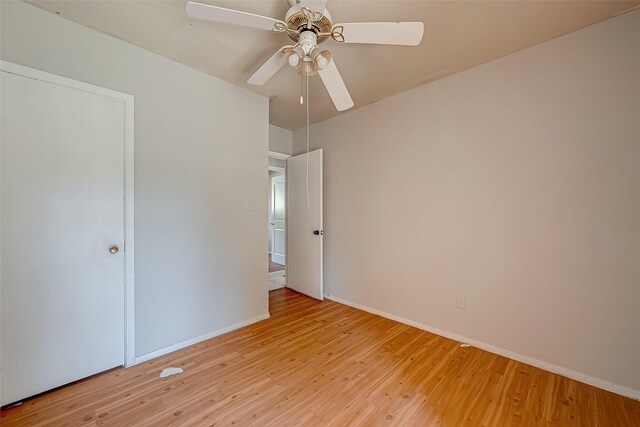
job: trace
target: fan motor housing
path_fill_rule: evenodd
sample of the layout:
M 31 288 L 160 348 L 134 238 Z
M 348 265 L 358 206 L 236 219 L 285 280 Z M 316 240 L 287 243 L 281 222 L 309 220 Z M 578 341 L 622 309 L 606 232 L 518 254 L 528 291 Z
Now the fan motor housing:
M 330 33 L 332 28 L 331 17 L 329 10 L 325 9 L 321 20 L 312 23 L 310 29 L 308 29 L 308 20 L 302 11 L 302 7 L 300 4 L 296 4 L 289 9 L 285 17 L 285 21 L 290 28 L 298 30 L 307 30 L 312 31 L 317 34 L 322 33 Z M 292 33 L 288 33 L 289 37 L 294 41 L 298 43 L 300 36 Z M 328 36 L 317 36 L 317 43 L 320 44 L 329 38 Z

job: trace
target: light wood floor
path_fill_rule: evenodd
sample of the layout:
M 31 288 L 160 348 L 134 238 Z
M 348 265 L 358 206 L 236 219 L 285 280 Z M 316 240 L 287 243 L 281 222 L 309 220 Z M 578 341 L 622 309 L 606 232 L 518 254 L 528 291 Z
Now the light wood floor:
M 286 289 L 279 289 L 269 295 L 272 318 L 127 369 L 118 369 L 40 396 L 2 414 L 1 426 L 31 425 L 82 425 L 163 426 L 167 425 L 304 426 L 387 425 L 410 426 L 509 426 L 513 425 L 640 426 L 640 403 L 518 362 L 473 348 L 461 348 L 458 343 L 408 326 L 329 301 L 319 302 Z M 183 368 L 184 373 L 161 379 L 160 370 L 170 366 Z

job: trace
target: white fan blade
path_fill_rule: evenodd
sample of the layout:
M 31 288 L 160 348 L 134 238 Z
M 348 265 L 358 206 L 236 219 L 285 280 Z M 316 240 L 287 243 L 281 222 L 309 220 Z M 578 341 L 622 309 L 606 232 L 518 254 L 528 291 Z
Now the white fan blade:
M 276 23 L 280 22 L 279 20 L 249 13 L 189 1 L 186 4 L 186 13 L 190 18 L 201 19 L 216 22 L 238 25 L 266 30 L 270 31 L 274 29 Z
M 342 111 L 346 110 L 354 106 L 354 103 L 337 68 L 332 58 L 328 65 L 323 69 L 318 71 L 319 74 L 337 110 Z
M 344 43 L 388 44 L 389 45 L 404 45 L 417 46 L 422 41 L 424 30 L 424 24 L 420 22 L 367 22 L 365 23 L 349 23 L 337 24 L 332 28 L 337 29 L 342 26 L 342 34 L 344 38 Z
M 268 80 L 272 78 L 275 73 L 281 69 L 285 65 L 287 61 L 287 55 L 283 52 L 279 50 L 271 57 L 249 78 L 248 83 L 254 85 L 260 86 L 265 84 Z
M 327 0 L 301 0 L 300 5 L 309 9 L 312 11 L 317 12 L 324 13 L 326 6 Z

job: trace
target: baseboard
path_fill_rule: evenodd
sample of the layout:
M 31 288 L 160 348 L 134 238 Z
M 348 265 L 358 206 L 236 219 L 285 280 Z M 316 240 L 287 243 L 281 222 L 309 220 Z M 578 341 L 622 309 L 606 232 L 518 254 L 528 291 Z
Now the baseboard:
M 616 384 L 559 366 L 501 348 L 465 337 L 437 328 L 414 321 L 370 307 L 359 304 L 331 295 L 327 294 L 325 298 L 345 305 L 371 313 L 405 324 L 457 341 L 467 343 L 473 346 L 492 353 L 496 354 L 557 374 L 636 400 L 640 400 L 640 390 L 636 390 Z
M 212 332 L 195 337 L 148 353 L 138 356 L 136 356 L 134 365 L 153 359 L 203 341 L 246 326 L 259 321 L 264 320 L 270 317 L 270 313 L 267 313 L 260 316 L 219 329 Z

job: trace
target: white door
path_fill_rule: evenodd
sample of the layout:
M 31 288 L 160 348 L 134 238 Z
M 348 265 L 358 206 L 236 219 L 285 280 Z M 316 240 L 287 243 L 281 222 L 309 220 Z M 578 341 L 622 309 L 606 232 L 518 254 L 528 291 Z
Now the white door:
M 1 404 L 6 404 L 123 364 L 125 328 L 124 211 L 124 166 L 125 104 L 123 100 L 80 89 L 38 80 L 2 71 L 1 76 L 1 337 Z
M 322 150 L 317 150 L 287 159 L 287 229 L 288 233 L 287 258 L 287 287 L 318 299 L 323 299 L 323 205 Z
M 285 248 L 286 244 L 285 221 L 285 179 L 284 175 L 272 177 L 272 261 L 285 266 Z

